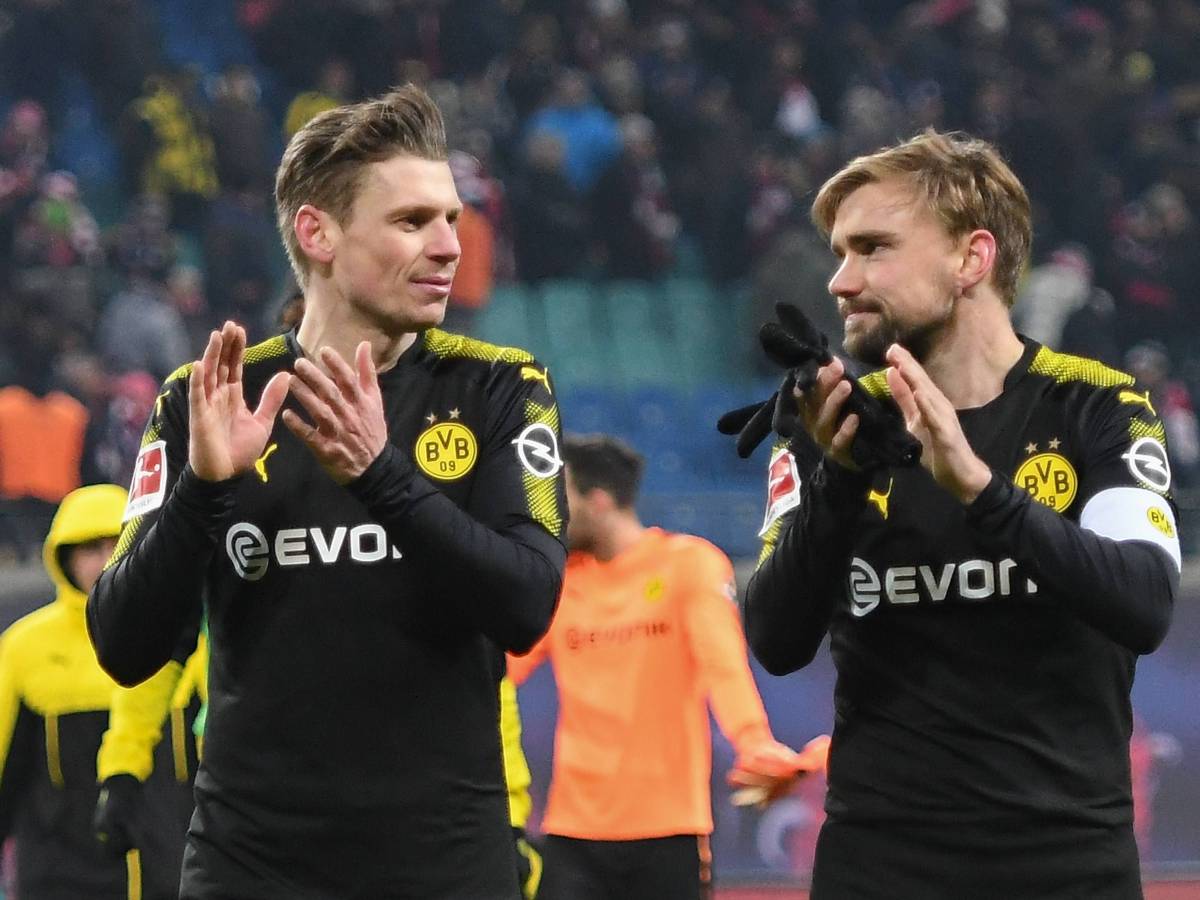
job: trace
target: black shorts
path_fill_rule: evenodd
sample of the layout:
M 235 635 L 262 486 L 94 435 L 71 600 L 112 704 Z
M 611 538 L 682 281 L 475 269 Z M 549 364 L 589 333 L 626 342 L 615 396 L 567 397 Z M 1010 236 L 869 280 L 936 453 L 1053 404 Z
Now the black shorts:
M 597 841 L 549 835 L 544 840 L 544 872 L 537 900 L 708 900 L 711 896 L 711 857 L 708 835 L 682 835 L 626 841 Z
M 1131 829 L 1097 829 L 1092 832 L 1047 830 L 1043 832 L 994 830 L 975 833 L 965 829 L 849 824 L 827 820 L 817 841 L 810 900 L 1017 900 L 1143 900 L 1137 851 Z

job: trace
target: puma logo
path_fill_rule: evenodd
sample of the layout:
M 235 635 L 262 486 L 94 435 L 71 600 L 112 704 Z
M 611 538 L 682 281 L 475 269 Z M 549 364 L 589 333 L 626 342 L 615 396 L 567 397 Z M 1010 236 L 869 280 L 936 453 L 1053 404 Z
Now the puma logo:
M 889 478 L 889 482 L 886 492 L 882 493 L 871 488 L 867 496 L 867 501 L 876 506 L 884 520 L 888 519 L 889 512 L 888 507 L 889 498 L 892 491 L 894 479 Z
M 550 391 L 550 385 L 546 371 L 539 372 L 534 366 L 524 365 L 520 370 L 520 377 L 524 380 L 533 380 L 542 382 L 548 391 Z
M 1121 390 L 1118 395 L 1119 401 L 1123 403 L 1142 405 L 1153 415 L 1158 416 L 1150 400 L 1150 392 L 1148 389 L 1143 395 L 1131 390 Z
M 263 483 L 267 483 L 270 479 L 266 467 L 266 460 L 278 447 L 277 443 L 271 443 L 266 449 L 262 456 L 255 460 L 254 467 L 256 473 Z

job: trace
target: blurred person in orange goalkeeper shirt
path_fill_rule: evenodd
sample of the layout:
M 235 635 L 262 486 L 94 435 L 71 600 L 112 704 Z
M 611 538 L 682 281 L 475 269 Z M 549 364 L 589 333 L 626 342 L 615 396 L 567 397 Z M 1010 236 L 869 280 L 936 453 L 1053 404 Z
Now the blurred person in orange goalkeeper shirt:
M 736 610 L 733 567 L 724 553 L 703 539 L 642 525 L 634 507 L 644 461 L 632 448 L 609 436 L 572 436 L 564 442 L 570 549 L 559 608 L 548 634 L 524 657 L 509 657 L 509 675 L 519 685 L 545 660 L 551 661 L 560 698 L 552 777 L 543 825 L 545 870 L 538 900 L 696 900 L 711 893 L 711 745 L 708 704 L 738 755 L 729 778 L 741 803 L 765 803 L 786 792 L 801 773 L 824 765 L 825 740 L 817 739 L 801 754 L 774 740 L 751 672 Z

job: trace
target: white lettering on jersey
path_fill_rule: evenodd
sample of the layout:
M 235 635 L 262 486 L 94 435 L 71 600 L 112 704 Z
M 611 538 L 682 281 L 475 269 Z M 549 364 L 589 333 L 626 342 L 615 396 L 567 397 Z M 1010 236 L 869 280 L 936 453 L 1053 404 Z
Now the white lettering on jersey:
M 998 561 L 979 559 L 967 560 L 960 563 L 945 563 L 938 571 L 929 565 L 908 565 L 888 567 L 881 577 L 874 567 L 864 560 L 856 557 L 851 562 L 847 581 L 851 613 L 856 617 L 864 617 L 876 609 L 885 600 L 890 605 L 911 605 L 926 599 L 936 604 L 942 602 L 954 591 L 953 599 L 965 601 L 981 601 L 1012 596 L 1015 592 L 1012 575 L 1017 565 L 1011 557 Z M 1025 578 L 1023 590 L 1027 597 L 1039 591 L 1035 582 Z
M 364 523 L 348 528 L 342 524 L 329 532 L 319 527 L 279 529 L 271 540 L 256 526 L 247 522 L 239 522 L 229 528 L 225 542 L 227 553 L 238 576 L 248 581 L 257 581 L 266 574 L 272 557 L 277 565 L 284 568 L 306 566 L 313 564 L 313 553 L 321 564 L 329 565 L 345 558 L 357 564 L 374 564 L 388 558 L 398 560 L 403 557 L 400 549 L 389 543 L 385 528 L 377 523 Z

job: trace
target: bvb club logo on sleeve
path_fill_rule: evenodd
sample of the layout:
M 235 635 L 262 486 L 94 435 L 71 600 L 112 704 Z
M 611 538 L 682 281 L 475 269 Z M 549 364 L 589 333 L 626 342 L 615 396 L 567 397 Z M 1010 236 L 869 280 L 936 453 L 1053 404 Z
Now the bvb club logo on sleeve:
M 421 433 L 416 440 L 414 451 L 415 460 L 423 473 L 432 478 L 443 481 L 452 481 L 463 477 L 474 467 L 478 454 L 477 439 L 468 427 L 456 420 L 432 425 Z
M 1061 513 L 1069 506 L 1076 496 L 1078 481 L 1076 472 L 1068 460 L 1058 453 L 1046 452 L 1033 455 L 1024 462 L 1017 471 L 1014 480 L 1017 486 L 1027 491 L 1034 500 Z

